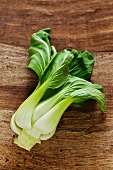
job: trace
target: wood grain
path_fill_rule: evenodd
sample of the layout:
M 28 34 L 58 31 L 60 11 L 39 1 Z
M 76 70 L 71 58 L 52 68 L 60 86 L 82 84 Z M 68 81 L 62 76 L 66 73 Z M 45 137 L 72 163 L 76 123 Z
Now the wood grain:
M 113 170 L 113 105 L 112 107 L 113 99 L 113 40 L 113 1 L 107 0 L 100 1 L 100 0 L 85 1 L 83 0 L 79 1 L 75 0 L 52 0 L 45 0 L 41 1 L 37 0 L 22 0 L 18 1 L 12 0 L 1 0 L 0 9 L 0 133 L 0 170 L 39 170 L 37 169 L 46 170 Z M 107 102 L 107 108 L 105 113 L 101 112 L 96 102 L 90 101 L 85 102 L 82 108 L 69 107 L 64 114 L 61 120 L 54 136 L 49 140 L 43 141 L 41 145 L 36 144 L 30 152 L 29 152 L 17 147 L 13 142 L 15 135 L 10 128 L 10 120 L 12 115 L 22 102 L 29 96 L 36 86 L 38 81 L 37 75 L 32 71 L 27 69 L 28 59 L 29 59 L 28 50 L 31 34 L 45 27 L 49 27 L 52 28 L 51 43 L 56 46 L 57 50 L 60 50 L 67 47 L 72 47 L 78 49 L 87 49 L 93 53 L 95 60 L 95 64 L 91 79 L 92 82 L 97 83 L 103 86 L 105 91 Z
M 38 0 L 22 0 L 18 1 L 12 0 L 2 0 L 1 7 L 0 5 L 1 10 L 0 35 L 1 42 L 8 44 L 12 44 L 16 46 L 20 46 L 28 48 L 30 40 L 32 33 L 36 32 L 40 29 L 47 27 L 50 27 L 52 30 L 52 43 L 56 46 L 58 50 L 60 50 L 66 47 L 72 47 L 78 49 L 87 49 L 91 51 L 113 51 L 113 40 L 112 42 L 113 36 L 113 1 L 109 0 L 91 0 L 93 1 L 87 0 L 88 1 L 83 0 L 79 1 L 75 0 L 42 0 L 44 1 Z

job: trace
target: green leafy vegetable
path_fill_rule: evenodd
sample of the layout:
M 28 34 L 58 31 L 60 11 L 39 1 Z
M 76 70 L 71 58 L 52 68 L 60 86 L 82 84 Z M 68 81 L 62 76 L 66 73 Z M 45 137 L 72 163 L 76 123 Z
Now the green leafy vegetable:
M 30 96 L 22 103 L 18 109 L 14 114 L 11 119 L 11 127 L 14 132 L 18 134 L 18 138 L 15 139 L 14 143 L 23 148 L 29 150 L 37 143 L 41 143 L 41 140 L 46 140 L 52 137 L 56 130 L 58 124 L 64 112 L 70 105 L 77 106 L 81 106 L 85 100 L 93 99 L 97 101 L 101 109 L 104 113 L 106 106 L 106 102 L 104 92 L 102 86 L 97 84 L 93 84 L 87 80 L 90 78 L 94 64 L 94 57 L 90 52 L 86 51 L 78 51 L 74 49 L 64 49 L 63 51 L 57 52 L 54 46 L 50 46 L 50 28 L 45 28 L 47 29 L 40 30 L 36 33 L 33 34 L 31 39 L 29 51 L 29 55 L 30 55 L 28 67 L 29 68 L 35 71 L 39 78 L 39 82 L 36 88 Z

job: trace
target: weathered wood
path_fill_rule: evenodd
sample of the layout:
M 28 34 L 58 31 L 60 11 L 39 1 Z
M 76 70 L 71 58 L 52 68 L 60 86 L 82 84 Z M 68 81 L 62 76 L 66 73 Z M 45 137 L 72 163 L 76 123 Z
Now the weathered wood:
M 91 51 L 113 51 L 113 40 L 112 42 L 113 36 L 113 1 L 109 0 L 91 0 L 93 1 L 87 0 L 80 0 L 82 1 L 74 0 L 47 0 L 43 1 L 37 0 L 22 0 L 18 1 L 12 0 L 3 0 L 0 5 L 1 11 L 0 35 L 1 42 L 8 44 L 14 44 L 12 45 L 27 47 L 28 49 L 30 38 L 32 33 L 36 32 L 40 29 L 47 27 L 50 27 L 52 30 L 52 43 L 56 46 L 58 50 L 68 47 L 72 47 L 78 49 L 87 49 Z
M 11 0 L 2 0 L 0 4 L 1 17 L 0 22 L 0 133 L 0 170 L 32 170 L 66 170 L 113 170 L 113 105 L 112 107 L 113 99 L 113 51 L 113 21 L 113 2 L 109 0 L 98 1 L 96 0 L 79 1 L 73 0 L 54 0 L 52 1 L 48 0 L 44 1 L 24 0 L 17 1 Z M 29 60 L 28 50 L 31 34 L 45 27 L 49 27 L 52 28 L 51 43 L 56 46 L 57 50 L 60 50 L 67 47 L 72 47 L 78 49 L 86 49 L 93 52 L 95 59 L 95 64 L 91 79 L 92 82 L 97 83 L 103 86 L 105 91 L 107 102 L 107 109 L 105 113 L 101 112 L 96 102 L 90 101 L 86 102 L 82 108 L 77 108 L 71 107 L 66 110 L 58 126 L 56 133 L 51 139 L 42 142 L 42 144 L 34 146 L 32 150 L 28 152 L 16 146 L 13 142 L 15 135 L 10 128 L 10 120 L 12 115 L 22 102 L 29 96 L 36 86 L 38 81 L 38 78 L 36 74 L 30 70 L 27 70 L 28 58 Z

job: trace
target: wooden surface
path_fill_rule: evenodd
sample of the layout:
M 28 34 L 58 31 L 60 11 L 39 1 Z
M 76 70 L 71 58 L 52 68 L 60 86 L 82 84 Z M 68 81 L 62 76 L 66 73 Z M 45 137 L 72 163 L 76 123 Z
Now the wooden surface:
M 35 0 L 1 0 L 0 3 L 0 170 L 61 170 L 113 170 L 113 51 L 113 1 L 109 0 L 83 0 L 79 1 L 75 0 L 41 0 L 43 1 Z M 79 50 L 83 50 L 87 49 L 93 53 L 95 58 L 95 64 L 92 76 L 91 78 L 92 82 L 101 84 L 104 88 L 107 101 L 107 109 L 105 113 L 101 113 L 96 102 L 87 101 L 82 108 L 75 108 L 71 107 L 67 109 L 62 118 L 55 134 L 50 140 L 43 141 L 41 145 L 37 145 L 29 152 L 17 147 L 13 142 L 15 135 L 10 128 L 10 119 L 14 112 L 19 106 L 29 95 L 33 90 L 38 82 L 38 78 L 35 73 L 26 69 L 28 62 L 28 51 L 27 51 L 32 33 L 49 26 L 52 30 L 51 43 L 56 46 L 57 50 L 61 50 L 67 47 L 71 47 Z

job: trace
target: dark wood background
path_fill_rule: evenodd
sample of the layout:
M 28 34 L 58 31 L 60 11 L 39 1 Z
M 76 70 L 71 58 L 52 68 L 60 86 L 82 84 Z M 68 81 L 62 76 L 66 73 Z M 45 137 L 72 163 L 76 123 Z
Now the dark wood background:
M 113 170 L 113 0 L 79 0 L 31 0 L 1 0 L 0 3 L 0 170 L 61 170 Z M 29 152 L 17 147 L 13 142 L 14 134 L 10 128 L 10 120 L 12 115 L 19 106 L 29 95 L 33 90 L 38 82 L 38 78 L 33 72 L 26 69 L 28 62 L 28 51 L 31 35 L 35 32 L 46 27 L 50 27 L 52 29 L 51 38 L 51 43 L 55 46 L 57 50 L 62 50 L 67 47 L 71 47 L 80 50 L 87 50 L 93 53 L 95 58 L 95 64 L 92 76 L 91 77 L 92 82 L 98 83 L 104 87 L 107 101 L 107 109 L 105 113 L 100 112 L 97 102 L 87 101 L 82 108 L 75 108 L 71 107 L 67 109 L 62 118 L 55 134 L 50 140 L 43 141 L 41 145 L 35 145 L 33 149 Z

